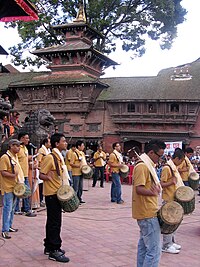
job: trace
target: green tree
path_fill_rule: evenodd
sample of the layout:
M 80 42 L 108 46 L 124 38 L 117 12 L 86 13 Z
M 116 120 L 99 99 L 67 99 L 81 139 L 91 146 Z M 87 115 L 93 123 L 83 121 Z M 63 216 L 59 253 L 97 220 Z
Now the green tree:
M 116 40 L 122 40 L 122 49 L 126 51 L 133 51 L 133 56 L 142 56 L 145 52 L 145 41 L 148 37 L 154 40 L 159 40 L 162 49 L 169 49 L 177 35 L 177 26 L 185 20 L 186 11 L 181 5 L 181 0 L 87 0 L 86 7 L 87 23 L 97 30 L 105 35 L 105 39 L 95 41 L 96 48 L 103 52 L 108 54 L 116 49 Z M 10 48 L 10 54 L 14 56 L 13 64 L 26 67 L 30 65 L 35 66 L 39 66 L 44 63 L 41 58 L 35 58 L 28 56 L 25 52 L 57 44 L 61 44 L 65 41 L 64 36 L 58 36 L 53 29 L 52 26 L 71 22 L 76 16 L 79 4 L 79 0 L 32 0 L 39 12 L 39 20 L 30 22 L 17 22 L 7 23 L 5 27 L 10 27 L 17 28 L 19 35 L 21 38 L 21 42 Z

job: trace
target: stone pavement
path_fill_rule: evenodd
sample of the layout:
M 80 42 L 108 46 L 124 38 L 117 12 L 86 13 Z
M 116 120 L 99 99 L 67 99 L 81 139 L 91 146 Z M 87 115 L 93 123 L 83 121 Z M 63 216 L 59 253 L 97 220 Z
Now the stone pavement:
M 61 266 L 65 265 L 69 267 L 136 267 L 136 257 L 139 232 L 136 221 L 131 218 L 131 186 L 127 185 L 122 185 L 123 195 L 126 204 L 120 205 L 110 202 L 110 183 L 106 183 L 104 188 L 100 188 L 98 184 L 95 188 L 91 188 L 91 181 L 86 180 L 84 186 L 83 198 L 86 202 L 86 204 L 81 205 L 78 210 L 73 213 L 63 213 L 62 237 L 63 243 L 62 248 L 66 250 L 66 255 L 70 257 L 70 263 L 59 263 L 48 260 L 48 256 L 43 254 L 43 246 L 44 228 L 46 217 L 46 212 L 44 208 L 37 212 L 37 217 L 31 218 L 20 215 L 15 215 L 13 227 L 20 229 L 17 233 L 11 233 L 12 237 L 9 241 L 0 238 L 0 266 L 9 267 L 22 267 Z M 180 253 L 175 255 L 167 254 L 162 254 L 160 265 L 162 267 L 200 267 L 200 197 L 196 196 L 196 208 L 193 214 L 184 216 L 184 219 L 176 234 L 177 243 L 182 244 L 182 249 Z

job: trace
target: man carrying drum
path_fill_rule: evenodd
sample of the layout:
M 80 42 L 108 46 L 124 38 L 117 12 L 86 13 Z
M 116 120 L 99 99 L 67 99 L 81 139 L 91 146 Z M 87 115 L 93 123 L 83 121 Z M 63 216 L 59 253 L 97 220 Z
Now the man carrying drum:
M 111 190 L 111 202 L 115 202 L 118 204 L 123 204 L 124 202 L 121 197 L 122 193 L 121 189 L 121 185 L 120 174 L 119 176 L 120 169 L 123 165 L 123 158 L 121 152 L 121 147 L 119 143 L 117 142 L 115 143 L 113 143 L 112 148 L 113 148 L 113 152 L 110 154 L 108 163 L 111 168 L 112 181 Z
M 189 186 L 188 180 L 191 169 L 193 169 L 193 167 L 190 161 L 190 159 L 193 155 L 194 151 L 191 147 L 187 147 L 184 152 L 185 152 L 185 157 L 181 164 L 177 167 L 180 174 L 182 178 L 184 185 Z
M 101 145 L 98 145 L 97 150 L 94 155 L 93 160 L 94 158 L 94 163 L 95 169 L 93 177 L 93 183 L 92 187 L 96 187 L 95 186 L 100 172 L 100 187 L 104 188 L 103 182 L 104 184 L 104 170 L 106 162 L 106 155 Z
M 161 254 L 161 245 L 160 238 L 161 232 L 159 222 L 157 216 L 158 208 L 158 196 L 161 190 L 161 188 L 157 174 L 155 168 L 155 163 L 157 163 L 162 156 L 164 152 L 166 146 L 164 142 L 159 140 L 152 140 L 145 144 L 144 152 L 140 157 L 138 156 L 141 160 L 136 163 L 133 174 L 134 180 L 133 184 L 132 205 L 132 212 L 133 218 L 137 220 L 138 225 L 140 229 L 140 238 L 138 244 L 137 263 L 137 267 L 149 266 L 154 267 L 158 267 Z
M 52 153 L 45 156 L 41 164 L 40 173 L 40 177 L 43 181 L 43 193 L 45 197 L 45 201 L 47 210 L 46 233 L 46 237 L 44 240 L 44 254 L 49 255 L 49 259 L 60 262 L 69 262 L 69 258 L 65 256 L 65 251 L 61 249 L 62 240 L 60 236 L 62 220 L 62 209 L 59 201 L 57 197 L 57 193 L 58 189 L 62 186 L 62 178 L 64 171 L 64 164 L 66 168 L 64 161 L 64 159 L 61 153 L 62 150 L 66 149 L 67 143 L 64 135 L 60 133 L 56 133 L 51 136 L 51 146 L 53 150 Z
M 13 194 L 14 187 L 17 183 L 18 179 L 19 169 L 21 168 L 18 161 L 17 153 L 19 152 L 20 148 L 20 143 L 21 142 L 16 139 L 11 139 L 9 142 L 8 147 L 9 145 L 9 150 L 1 157 L 0 162 L 1 184 L 1 191 L 3 195 L 3 204 L 2 225 L 2 237 L 6 239 L 10 239 L 11 237 L 8 232 L 16 232 L 19 230 L 12 227 L 14 213 L 17 197 Z M 22 174 L 22 169 L 21 172 Z
M 67 151 L 65 161 L 68 171 L 70 178 L 70 185 L 73 186 L 72 172 L 72 168 L 70 164 L 70 162 L 72 155 L 76 149 L 76 145 L 74 144 L 73 144 L 69 147 L 71 148 Z
M 85 147 L 84 143 L 82 140 L 78 140 L 76 143 L 76 150 L 72 154 L 70 160 L 70 164 L 72 168 L 73 187 L 74 191 L 75 191 L 80 202 L 80 204 L 86 203 L 82 200 L 83 184 L 83 177 L 82 172 L 81 170 L 82 166 L 87 165 L 85 155 L 83 151 L 84 151 Z
M 175 200 L 174 199 L 175 192 L 178 187 L 183 185 L 182 180 L 179 173 L 177 169 L 177 166 L 181 164 L 184 159 L 185 156 L 183 151 L 179 148 L 177 149 L 176 149 L 172 157 L 163 168 L 161 174 L 161 185 L 163 189 L 162 194 L 162 198 L 164 202 L 165 203 L 171 201 Z M 180 251 L 181 247 L 180 245 L 175 243 L 174 241 L 175 237 L 175 232 L 171 234 L 163 234 L 163 241 L 162 252 L 174 254 L 178 254 Z
M 22 169 L 24 176 L 24 183 L 29 189 L 30 187 L 29 181 L 28 179 L 29 165 L 29 161 L 31 161 L 33 157 L 28 155 L 28 150 L 26 146 L 28 145 L 30 140 L 29 137 L 28 133 L 24 132 L 20 132 L 18 135 L 18 140 L 19 140 L 21 144 L 20 146 L 20 150 L 18 154 L 19 163 Z M 31 210 L 30 200 L 29 197 L 22 199 L 23 205 L 22 209 L 26 216 L 31 217 L 35 217 L 37 213 L 33 213 Z M 15 211 L 15 214 L 22 214 L 22 210 L 21 212 L 20 209 L 19 204 L 20 200 L 18 197 L 17 200 Z

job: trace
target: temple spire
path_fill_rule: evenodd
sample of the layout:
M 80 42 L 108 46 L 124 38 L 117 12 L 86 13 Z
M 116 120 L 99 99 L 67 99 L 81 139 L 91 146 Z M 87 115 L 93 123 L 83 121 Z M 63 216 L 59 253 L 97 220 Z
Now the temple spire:
M 73 22 L 86 22 L 86 16 L 83 3 L 80 2 L 79 5 L 79 9 L 77 13 L 76 19 L 73 20 Z

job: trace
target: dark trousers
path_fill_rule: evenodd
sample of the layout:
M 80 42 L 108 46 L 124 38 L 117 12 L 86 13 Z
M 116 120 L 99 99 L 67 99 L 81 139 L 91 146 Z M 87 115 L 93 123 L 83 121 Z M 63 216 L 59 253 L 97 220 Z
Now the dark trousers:
M 43 200 L 43 183 L 40 183 L 39 186 L 39 190 L 40 204 Z
M 46 237 L 44 240 L 44 245 L 48 250 L 52 251 L 60 249 L 62 241 L 60 235 L 61 229 L 62 213 L 61 206 L 57 197 L 57 195 L 52 195 L 48 196 L 45 196 L 45 199 L 47 211 L 46 231 Z
M 82 198 L 83 186 L 83 176 L 81 175 L 79 176 L 72 176 L 73 180 L 73 188 L 76 193 L 78 198 L 81 202 Z
M 100 185 L 102 188 L 104 181 L 104 166 L 100 167 L 95 167 L 93 178 L 93 186 L 95 186 L 99 176 L 99 172 L 100 174 Z

